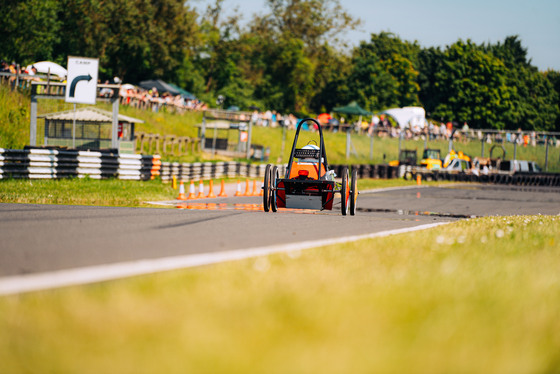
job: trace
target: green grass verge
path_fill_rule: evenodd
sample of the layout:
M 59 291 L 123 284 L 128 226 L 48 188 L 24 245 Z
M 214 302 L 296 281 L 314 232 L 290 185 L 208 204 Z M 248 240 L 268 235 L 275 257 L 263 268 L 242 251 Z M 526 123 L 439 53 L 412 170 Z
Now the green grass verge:
M 29 133 L 30 113 L 29 115 L 30 102 L 29 98 L 17 92 L 12 92 L 6 85 L 0 84 L 0 148 L 13 149 L 19 149 L 29 142 Z
M 170 184 L 164 184 L 160 181 L 129 181 L 114 179 L 100 180 L 72 178 L 74 179 L 46 180 L 30 180 L 12 179 L 0 180 L 0 202 L 5 203 L 61 204 L 66 205 L 87 205 L 110 206 L 139 207 L 146 206 L 145 201 L 171 200 L 177 197 L 177 191 L 172 189 Z
M 560 218 L 545 216 L 492 217 L 461 221 L 426 231 L 321 248 L 290 254 L 283 254 L 92 285 L 10 296 L 0 297 L 0 372 L 11 373 L 37 372 L 124 373 L 432 373 L 554 373 L 560 365 Z

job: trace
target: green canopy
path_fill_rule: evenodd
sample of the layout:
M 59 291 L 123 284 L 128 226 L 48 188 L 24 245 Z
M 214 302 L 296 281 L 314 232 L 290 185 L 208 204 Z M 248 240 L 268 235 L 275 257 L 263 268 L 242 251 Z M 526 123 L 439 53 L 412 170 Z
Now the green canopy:
M 356 101 L 353 101 L 346 106 L 336 107 L 332 110 L 334 112 L 346 114 L 351 115 L 359 115 L 363 116 L 372 115 L 372 113 L 362 108 L 358 105 Z
M 196 99 L 196 97 L 191 93 L 172 83 L 166 83 L 170 86 L 176 90 L 179 91 L 182 97 L 187 99 L 192 100 Z

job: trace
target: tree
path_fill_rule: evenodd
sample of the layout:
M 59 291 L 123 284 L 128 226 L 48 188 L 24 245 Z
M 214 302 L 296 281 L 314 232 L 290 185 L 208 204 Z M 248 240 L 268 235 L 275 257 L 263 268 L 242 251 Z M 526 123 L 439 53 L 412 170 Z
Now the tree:
M 556 100 L 557 114 L 556 119 L 554 123 L 554 131 L 560 131 L 560 72 L 552 70 L 549 70 L 544 73 L 545 78 L 550 82 L 556 93 Z
M 223 18 L 223 0 L 217 0 L 209 6 L 201 21 L 200 32 L 201 44 L 193 58 L 194 64 L 204 81 L 203 94 L 212 104 L 216 95 L 223 95 L 226 99 L 225 106 L 235 105 L 245 109 L 252 104 L 253 88 L 245 78 L 246 62 L 245 51 L 247 47 L 241 39 L 239 21 L 241 16 L 236 13 L 227 18 Z
M 532 66 L 527 56 L 527 50 L 522 45 L 517 36 L 508 36 L 503 43 L 487 46 L 486 50 L 502 60 L 507 69 L 506 84 L 511 90 L 511 98 L 512 108 L 504 118 L 507 128 L 512 129 L 549 130 L 554 128 L 558 113 L 558 94 L 551 83 L 546 79 L 545 75 Z
M 468 122 L 472 126 L 476 128 L 493 128 L 502 129 L 506 127 L 506 119 L 514 109 L 511 97 L 513 92 L 512 88 L 506 85 L 507 69 L 501 60 L 477 46 L 469 40 L 465 42 L 460 40 L 446 49 L 443 54 L 441 67 L 434 75 L 434 89 L 438 91 L 439 101 L 435 107 L 432 115 L 436 118 L 446 121 Z
M 52 60 L 55 56 L 53 48 L 59 42 L 61 23 L 57 16 L 60 6 L 59 2 L 55 0 L 28 0 L 22 1 L 0 0 L 0 9 L 2 9 L 2 22 L 0 22 L 0 32 L 2 36 L 0 40 L 0 57 L 3 59 L 16 61 L 25 65 L 42 60 Z
M 272 34 L 278 38 L 281 36 L 286 39 L 300 39 L 306 47 L 306 51 L 313 56 L 317 54 L 325 43 L 337 45 L 343 42 L 340 36 L 359 25 L 360 21 L 355 19 L 343 9 L 338 0 L 266 0 L 271 13 L 262 18 L 259 23 L 262 28 L 269 28 Z
M 348 76 L 350 72 L 351 59 L 345 54 L 336 50 L 329 45 L 325 45 L 322 52 L 318 56 L 319 63 L 316 70 L 315 79 L 313 86 L 314 95 L 311 100 L 310 109 L 316 113 L 328 112 L 335 106 L 345 103 L 344 98 L 349 96 L 350 89 L 348 85 Z
M 253 16 L 245 39 L 251 41 L 252 53 L 248 56 L 252 71 L 249 78 L 254 86 L 256 97 L 272 108 L 282 110 L 292 110 L 302 114 L 308 112 L 315 97 L 326 88 L 332 71 L 323 65 L 329 62 L 340 60 L 334 50 L 339 45 L 342 49 L 343 43 L 339 37 L 347 30 L 352 29 L 359 23 L 343 10 L 338 0 L 268 0 L 267 4 L 270 10 L 269 14 Z M 314 104 L 315 109 L 321 104 Z
M 418 54 L 417 68 L 419 73 L 417 80 L 419 87 L 419 99 L 426 111 L 429 118 L 439 103 L 444 100 L 443 91 L 436 86 L 436 73 L 440 70 L 443 63 L 443 53 L 438 46 L 438 48 L 431 47 L 426 49 L 421 49 Z
M 372 34 L 369 42 L 363 42 L 353 51 L 352 70 L 349 76 L 349 84 L 352 88 L 346 101 L 355 100 L 369 110 L 375 111 L 391 107 L 417 105 L 418 101 L 419 86 L 416 80 L 419 73 L 414 66 L 420 47 L 415 43 L 403 42 L 400 38 L 390 33 L 383 32 L 379 34 Z
M 99 58 L 101 75 L 110 78 L 116 76 L 134 83 L 140 80 L 154 77 L 174 80 L 177 76 L 178 69 L 183 62 L 190 44 L 191 36 L 196 28 L 196 14 L 183 4 L 182 0 L 116 0 L 108 2 L 100 0 L 60 0 L 57 17 L 61 24 L 59 41 L 54 46 L 54 57 L 59 62 L 65 62 L 68 55 L 76 55 Z

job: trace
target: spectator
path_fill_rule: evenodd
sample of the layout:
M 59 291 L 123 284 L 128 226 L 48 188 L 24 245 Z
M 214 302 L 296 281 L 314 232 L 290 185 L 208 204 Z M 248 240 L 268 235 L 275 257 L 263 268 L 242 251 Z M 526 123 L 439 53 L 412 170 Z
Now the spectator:
M 446 136 L 448 139 L 447 134 L 447 129 L 444 123 L 442 122 L 440 125 L 440 136 L 443 140 Z
M 112 97 L 113 93 L 113 90 L 109 88 L 105 87 L 100 90 L 100 95 L 103 97 L 107 98 Z M 104 84 L 108 85 L 109 83 L 109 81 L 107 79 Z
M 466 138 L 468 137 L 468 133 L 470 129 L 466 121 L 465 121 L 462 127 L 461 131 L 463 136 Z
M 17 74 L 17 66 L 15 62 L 13 62 L 9 65 L 8 70 L 8 72 L 12 74 Z
M 280 127 L 284 127 L 284 119 L 281 113 L 279 111 L 276 115 L 276 119 L 278 123 L 278 124 Z
M 453 126 L 452 122 L 448 121 L 446 125 L 447 133 L 447 139 L 450 139 L 452 135 L 453 131 Z
M 270 126 L 272 117 L 272 114 L 270 110 L 268 110 L 264 113 L 263 118 L 263 126 L 265 127 Z

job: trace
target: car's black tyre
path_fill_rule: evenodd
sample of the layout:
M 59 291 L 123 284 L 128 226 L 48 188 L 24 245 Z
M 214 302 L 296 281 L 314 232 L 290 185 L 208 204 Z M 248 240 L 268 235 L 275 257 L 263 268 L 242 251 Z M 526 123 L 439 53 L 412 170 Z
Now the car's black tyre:
M 270 200 L 271 194 L 271 173 L 272 165 L 268 164 L 265 169 L 265 172 L 263 188 L 263 207 L 265 212 L 269 212 L 271 199 Z
M 273 212 L 277 212 L 277 195 L 276 190 L 277 186 L 277 182 L 279 178 L 279 173 L 278 168 L 277 166 L 273 166 L 271 170 L 271 179 L 270 177 L 271 185 L 271 192 L 270 203 L 271 209 Z
M 358 177 L 356 169 L 353 169 L 352 174 L 350 186 L 350 215 L 355 215 L 356 211 L 356 204 L 358 195 L 357 182 Z
M 349 206 L 348 205 L 349 184 L 348 181 L 348 167 L 344 165 L 342 172 L 342 176 L 341 197 L 341 211 L 342 215 L 347 215 Z

